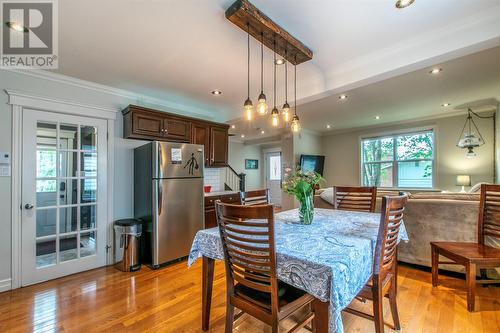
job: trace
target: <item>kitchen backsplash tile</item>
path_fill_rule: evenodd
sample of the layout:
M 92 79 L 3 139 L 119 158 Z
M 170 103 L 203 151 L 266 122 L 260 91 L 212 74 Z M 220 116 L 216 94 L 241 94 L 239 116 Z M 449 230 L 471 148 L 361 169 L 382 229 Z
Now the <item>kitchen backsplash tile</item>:
M 204 171 L 204 184 L 212 186 L 211 192 L 218 191 L 222 191 L 224 186 L 223 181 L 223 175 L 224 169 L 220 168 L 205 168 Z

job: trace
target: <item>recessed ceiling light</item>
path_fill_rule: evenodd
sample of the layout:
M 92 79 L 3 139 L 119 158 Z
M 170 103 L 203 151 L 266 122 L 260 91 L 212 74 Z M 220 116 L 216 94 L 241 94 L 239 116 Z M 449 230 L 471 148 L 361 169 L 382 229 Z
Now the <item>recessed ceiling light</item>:
M 285 59 L 279 58 L 280 59 L 276 59 L 275 63 L 277 64 L 275 65 L 283 65 L 285 63 Z
M 331 127 L 330 123 L 329 125 L 328 123 L 326 126 L 327 129 L 330 129 Z
M 236 125 L 232 124 L 234 125 L 231 125 L 231 128 L 234 129 L 236 128 Z
M 451 105 L 451 103 L 444 103 L 440 106 L 445 107 L 447 107 Z
M 219 90 L 213 90 L 211 93 L 214 95 L 220 95 L 223 93 Z
M 341 94 L 338 98 L 341 100 L 343 100 L 347 99 L 348 96 L 345 94 Z
M 382 117 L 378 115 L 374 117 L 376 121 L 377 120 L 380 120 L 381 118 Z
M 263 130 L 262 129 L 260 133 L 262 134 L 265 134 L 265 131 Z
M 29 29 L 26 27 L 16 22 L 6 22 L 6 25 L 11 29 L 19 32 L 23 32 L 25 33 L 29 32 Z
M 399 9 L 405 8 L 413 4 L 414 2 L 414 0 L 397 0 L 395 6 Z
M 442 68 L 433 68 L 433 69 L 429 71 L 429 74 L 435 75 L 440 73 L 442 70 Z
M 240 135 L 241 138 L 245 138 L 245 135 L 243 134 Z

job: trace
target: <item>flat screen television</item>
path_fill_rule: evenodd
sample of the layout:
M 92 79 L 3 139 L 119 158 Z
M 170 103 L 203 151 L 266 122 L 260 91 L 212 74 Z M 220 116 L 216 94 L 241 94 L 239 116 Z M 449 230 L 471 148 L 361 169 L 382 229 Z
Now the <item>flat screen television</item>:
M 324 164 L 325 156 L 317 155 L 301 155 L 300 160 L 300 166 L 301 170 L 308 172 L 309 171 L 314 171 L 320 174 L 321 175 L 323 175 L 324 168 Z

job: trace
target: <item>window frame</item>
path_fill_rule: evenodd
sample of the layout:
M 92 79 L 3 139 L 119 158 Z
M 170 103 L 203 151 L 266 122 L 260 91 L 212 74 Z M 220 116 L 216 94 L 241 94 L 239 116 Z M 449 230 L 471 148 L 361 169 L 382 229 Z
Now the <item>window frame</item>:
M 437 178 L 437 161 L 438 157 L 437 150 L 437 127 L 433 126 L 434 127 L 426 127 L 412 128 L 389 132 L 376 133 L 369 135 L 364 135 L 359 137 L 359 159 L 360 157 L 359 182 L 360 186 L 367 186 L 363 184 L 364 174 L 364 164 L 385 164 L 389 163 L 392 164 L 393 171 L 392 178 L 392 187 L 379 187 L 380 189 L 395 190 L 401 189 L 405 190 L 434 191 L 436 190 Z M 433 159 L 419 159 L 397 160 L 397 138 L 406 135 L 413 135 L 427 132 L 431 132 L 433 136 Z M 399 162 L 424 162 L 431 161 L 432 163 L 432 187 L 403 187 L 399 186 L 398 175 L 398 166 Z M 373 139 L 383 139 L 386 138 L 393 138 L 393 159 L 388 161 L 364 162 L 363 159 L 363 141 Z

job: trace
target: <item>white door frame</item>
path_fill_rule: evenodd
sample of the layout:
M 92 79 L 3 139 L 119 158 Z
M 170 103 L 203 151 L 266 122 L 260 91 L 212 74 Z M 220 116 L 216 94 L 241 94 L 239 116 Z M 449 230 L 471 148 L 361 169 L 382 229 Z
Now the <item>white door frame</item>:
M 270 190 L 270 187 L 268 183 L 268 162 L 267 155 L 270 154 L 274 153 L 278 153 L 281 155 L 282 171 L 283 174 L 283 155 L 281 147 L 276 147 L 272 148 L 262 149 L 263 161 L 263 174 L 265 187 Z M 280 206 L 282 206 L 283 196 L 283 191 L 281 194 L 281 199 Z
M 11 245 L 11 284 L 10 289 L 15 289 L 21 287 L 21 229 L 22 213 L 21 209 L 22 199 L 21 195 L 22 193 L 21 181 L 22 175 L 22 144 L 23 134 L 22 121 L 24 108 L 57 113 L 104 119 L 107 120 L 107 201 L 107 216 L 108 224 L 106 237 L 108 246 L 112 244 L 113 198 L 114 162 L 114 126 L 118 109 L 83 104 L 71 101 L 6 89 L 5 91 L 9 98 L 8 102 L 12 107 L 12 123 L 11 182 L 12 191 L 11 198 L 11 212 L 12 216 L 11 227 L 12 232 Z M 108 264 L 112 263 L 112 251 L 108 251 L 107 260 Z

